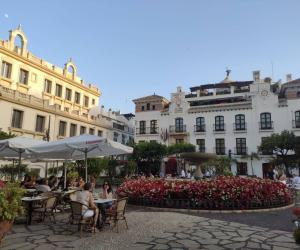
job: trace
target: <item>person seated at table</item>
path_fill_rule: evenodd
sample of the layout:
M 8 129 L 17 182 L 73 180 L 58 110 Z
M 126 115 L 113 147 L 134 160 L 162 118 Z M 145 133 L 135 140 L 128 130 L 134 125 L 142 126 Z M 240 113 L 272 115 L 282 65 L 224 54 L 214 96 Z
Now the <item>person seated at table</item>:
M 85 184 L 85 183 L 82 177 L 79 177 L 77 185 L 78 188 L 83 189 L 83 188 Z
M 21 187 L 26 188 L 27 185 L 28 187 L 30 183 L 31 186 L 31 177 L 30 176 L 26 174 L 24 177 L 24 179 L 21 183 Z
M 92 194 L 94 192 L 96 185 L 96 179 L 95 178 L 91 176 L 90 178 L 90 182 L 92 186 Z
M 103 192 L 100 194 L 100 198 L 105 199 L 112 199 L 113 197 L 113 192 L 110 184 L 108 183 L 110 182 L 105 181 L 102 187 L 103 188 Z M 105 223 L 106 219 L 106 210 L 111 210 L 113 206 L 113 202 L 111 201 L 109 202 L 103 203 L 100 208 L 101 210 L 102 223 Z
M 51 190 L 51 189 L 48 184 L 47 179 L 44 178 L 40 180 L 39 185 L 36 186 L 36 190 L 40 192 L 50 192 Z
M 75 200 L 85 205 L 84 207 L 83 205 L 82 215 L 88 217 L 94 216 L 93 217 L 93 225 L 92 227 L 93 231 L 96 231 L 96 225 L 98 217 L 98 209 L 94 202 L 94 200 L 91 191 L 91 187 L 92 189 L 91 183 L 88 182 L 84 184 L 83 189 L 84 190 L 78 191 L 76 192 L 76 196 Z
M 52 190 L 56 190 L 58 187 L 58 181 L 57 177 L 52 175 L 53 176 L 50 176 L 48 180 L 48 184 L 51 189 Z

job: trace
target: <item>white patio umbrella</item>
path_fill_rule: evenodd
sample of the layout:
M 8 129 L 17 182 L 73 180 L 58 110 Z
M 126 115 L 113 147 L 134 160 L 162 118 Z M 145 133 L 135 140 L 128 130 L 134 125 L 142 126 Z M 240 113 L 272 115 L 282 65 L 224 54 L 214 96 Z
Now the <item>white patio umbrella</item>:
M 30 147 L 45 144 L 46 142 L 22 136 L 18 136 L 20 137 L 14 137 L 9 139 L 1 140 L 0 143 L 0 158 L 3 159 L 18 159 L 19 163 L 18 178 L 20 178 L 20 169 L 22 156 L 26 158 L 25 151 Z
M 85 178 L 87 182 L 87 158 L 95 158 L 105 156 L 117 155 L 126 154 L 131 154 L 133 150 L 132 148 L 113 141 L 109 140 L 105 138 L 87 134 L 84 134 L 79 136 L 67 138 L 61 140 L 50 142 L 44 145 L 29 148 L 28 152 L 29 152 L 32 158 L 54 159 L 69 160 L 78 160 L 85 159 Z

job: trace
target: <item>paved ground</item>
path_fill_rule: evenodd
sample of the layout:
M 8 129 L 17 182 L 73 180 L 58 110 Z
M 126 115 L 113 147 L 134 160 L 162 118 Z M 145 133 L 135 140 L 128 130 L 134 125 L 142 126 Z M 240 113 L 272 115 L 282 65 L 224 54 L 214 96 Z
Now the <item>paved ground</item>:
M 57 224 L 48 223 L 44 224 L 36 223 L 28 227 L 23 224 L 15 224 L 11 233 L 7 236 L 5 241 L 1 248 L 2 250 L 13 249 L 20 249 L 24 250 L 29 249 L 87 249 L 211 249 L 215 250 L 222 249 L 270 249 L 274 250 L 295 249 L 300 249 L 300 247 L 295 245 L 292 235 L 293 226 L 290 219 L 292 219 L 290 209 L 275 212 L 244 214 L 203 214 L 196 216 L 180 213 L 157 212 L 149 211 L 142 209 L 130 208 L 127 213 L 129 229 L 127 231 L 124 224 L 120 224 L 120 232 L 118 233 L 108 228 L 101 232 L 94 234 L 88 233 L 84 233 L 82 239 L 77 231 L 77 227 L 72 225 L 67 224 L 67 214 L 57 215 Z

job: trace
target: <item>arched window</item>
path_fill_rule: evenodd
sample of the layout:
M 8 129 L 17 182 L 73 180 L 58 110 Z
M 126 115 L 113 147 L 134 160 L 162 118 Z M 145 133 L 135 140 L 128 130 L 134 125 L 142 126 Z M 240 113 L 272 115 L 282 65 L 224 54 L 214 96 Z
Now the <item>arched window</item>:
M 235 127 L 234 125 L 235 130 L 244 130 L 246 129 L 245 116 L 246 115 L 240 114 L 239 114 L 235 116 Z
M 147 110 L 150 110 L 150 103 L 147 103 L 146 108 L 147 106 Z
M 224 117 L 225 116 L 216 116 L 215 119 L 215 131 L 223 131 L 225 130 Z
M 176 118 L 175 121 L 175 132 L 184 132 L 183 118 Z
M 272 124 L 273 126 L 271 119 L 271 113 L 267 113 L 268 112 L 264 113 L 261 113 L 260 116 L 260 129 L 272 129 Z
M 197 117 L 196 120 L 195 132 L 205 132 L 205 118 L 203 117 Z
M 295 128 L 300 128 L 300 111 L 296 111 L 295 114 Z

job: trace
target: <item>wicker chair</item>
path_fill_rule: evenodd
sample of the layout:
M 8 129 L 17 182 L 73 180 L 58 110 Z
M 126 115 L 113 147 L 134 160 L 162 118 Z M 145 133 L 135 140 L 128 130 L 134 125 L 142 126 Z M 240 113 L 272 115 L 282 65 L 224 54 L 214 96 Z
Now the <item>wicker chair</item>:
M 114 227 L 116 227 L 118 233 L 118 221 L 123 220 L 125 221 L 126 227 L 128 230 L 128 226 L 127 221 L 125 216 L 125 212 L 128 199 L 128 197 L 126 197 L 117 200 L 115 208 L 109 209 L 111 210 L 107 210 L 107 215 L 111 221 L 112 220 L 114 223 Z
M 88 206 L 79 202 L 71 200 L 70 203 L 71 211 L 70 220 L 70 224 L 77 224 L 78 226 L 78 231 L 80 231 L 80 238 L 82 235 L 82 226 L 85 225 L 92 225 L 94 216 L 88 216 L 90 217 L 84 216 L 84 214 L 82 212 L 84 207 L 86 207 L 88 210 Z
M 46 217 L 50 217 L 49 218 L 51 222 L 51 215 L 53 218 L 54 223 L 56 223 L 55 216 L 55 212 L 54 214 L 56 203 L 57 198 L 53 196 L 52 197 L 48 197 L 48 198 L 42 201 L 41 206 L 42 207 L 34 208 L 33 210 L 33 214 L 37 213 L 38 214 L 39 214 L 42 221 L 44 221 Z

